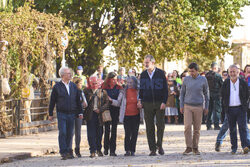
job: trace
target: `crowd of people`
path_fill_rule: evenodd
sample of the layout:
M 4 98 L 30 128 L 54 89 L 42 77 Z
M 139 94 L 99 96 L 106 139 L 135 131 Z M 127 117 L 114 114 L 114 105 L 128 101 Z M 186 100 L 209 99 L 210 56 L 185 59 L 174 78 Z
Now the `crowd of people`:
M 249 153 L 250 139 L 249 130 L 247 126 L 249 119 L 249 114 L 250 106 L 249 102 L 250 80 L 250 65 L 247 65 L 242 72 L 237 64 L 231 65 L 227 71 L 220 72 L 217 63 L 211 63 L 211 70 L 200 73 L 198 64 L 192 62 L 181 75 L 175 70 L 171 73 L 167 73 L 155 66 L 155 59 L 151 54 L 144 57 L 144 65 L 145 69 L 141 74 L 137 74 L 135 69 L 130 69 L 127 74 L 125 68 L 120 68 L 119 72 L 115 71 L 108 73 L 104 71 L 102 66 L 99 66 L 96 73 L 87 78 L 82 75 L 83 71 L 82 65 L 77 67 L 76 75 L 72 78 L 72 72 L 68 67 L 63 67 L 58 71 L 62 81 L 55 84 L 52 90 L 49 111 L 49 120 L 53 120 L 53 113 L 55 105 L 59 132 L 59 143 L 60 153 L 63 160 L 74 158 L 72 143 L 73 136 L 75 135 L 75 155 L 81 158 L 80 148 L 82 120 L 85 120 L 87 127 L 87 137 L 89 145 L 90 157 L 109 155 L 112 156 L 117 156 L 116 151 L 117 125 L 121 122 L 124 126 L 125 135 L 124 144 L 125 156 L 135 156 L 137 139 L 140 124 L 144 119 L 145 123 L 150 156 L 157 156 L 157 150 L 160 155 L 164 154 L 163 144 L 165 123 L 184 123 L 184 132 L 186 147 L 183 155 L 192 154 L 199 155 L 199 144 L 200 130 L 202 122 L 206 124 L 207 130 L 220 130 L 215 145 L 215 150 L 218 152 L 229 128 L 232 148 L 231 154 L 235 154 L 237 150 L 237 131 L 236 124 L 238 124 L 242 149 L 245 154 Z M 104 135 L 104 149 L 102 153 L 102 139 Z M 155 137 L 155 125 L 157 129 L 157 133 Z M 222 128 L 218 125 L 223 122 Z

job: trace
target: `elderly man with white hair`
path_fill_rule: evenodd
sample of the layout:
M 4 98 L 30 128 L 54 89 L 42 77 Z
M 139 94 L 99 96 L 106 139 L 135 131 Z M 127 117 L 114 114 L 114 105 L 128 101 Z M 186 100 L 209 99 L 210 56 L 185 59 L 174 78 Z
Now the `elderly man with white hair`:
M 57 119 L 58 121 L 59 136 L 58 139 L 59 143 L 60 153 L 62 157 L 62 160 L 70 159 L 74 158 L 73 154 L 72 145 L 72 140 L 74 132 L 74 123 L 76 116 L 80 116 L 78 117 L 82 119 L 83 117 L 83 111 L 80 99 L 81 93 L 77 88 L 77 87 L 74 83 L 70 81 L 72 76 L 71 70 L 67 67 L 63 67 L 59 69 L 59 74 L 61 78 L 61 81 L 55 84 L 52 90 L 50 101 L 49 110 L 49 120 L 52 121 L 53 119 L 53 111 L 56 104 Z
M 231 153 L 234 154 L 237 152 L 237 131 L 236 124 L 238 124 L 239 131 L 240 135 L 241 145 L 243 149 L 243 153 L 246 154 L 250 151 L 248 147 L 250 144 L 248 139 L 247 138 L 249 132 L 247 128 L 247 119 L 246 121 L 247 115 L 248 103 L 249 95 L 247 83 L 242 79 L 239 78 L 239 75 L 240 71 L 236 65 L 231 65 L 228 70 L 230 78 L 229 78 L 225 80 L 221 89 L 222 98 L 222 102 L 223 112 L 224 110 L 228 119 L 229 127 L 230 131 L 231 147 L 232 150 Z

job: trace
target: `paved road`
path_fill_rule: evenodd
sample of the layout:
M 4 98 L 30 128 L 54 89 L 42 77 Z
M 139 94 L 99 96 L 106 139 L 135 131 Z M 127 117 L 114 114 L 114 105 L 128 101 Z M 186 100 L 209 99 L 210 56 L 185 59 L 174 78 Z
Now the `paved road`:
M 36 167 L 59 166 L 129 166 L 201 166 L 229 166 L 233 167 L 240 166 L 250 166 L 250 153 L 246 155 L 243 155 L 239 145 L 238 153 L 235 155 L 230 155 L 230 143 L 229 136 L 227 136 L 222 148 L 222 151 L 218 153 L 214 151 L 214 147 L 215 141 L 218 131 L 207 131 L 205 125 L 202 125 L 201 137 L 199 147 L 200 147 L 201 155 L 197 156 L 193 155 L 185 156 L 181 155 L 185 148 L 185 144 L 183 131 L 184 127 L 183 125 L 166 125 L 164 137 L 164 145 L 165 155 L 161 156 L 149 157 L 149 153 L 145 131 L 145 126 L 140 126 L 140 134 L 138 138 L 136 156 L 134 157 L 124 157 L 124 147 L 123 143 L 124 135 L 123 126 L 119 124 L 118 130 L 117 157 L 111 157 L 107 156 L 101 157 L 97 157 L 92 159 L 88 157 L 89 155 L 88 146 L 86 136 L 86 128 L 84 125 L 82 132 L 83 136 L 81 152 L 83 156 L 82 158 L 77 158 L 70 160 L 62 161 L 59 156 L 57 142 L 57 131 L 48 132 L 34 135 L 19 137 L 14 137 L 6 139 L 0 139 L 1 150 L 0 155 L 4 153 L 14 153 L 18 151 L 21 152 L 32 152 L 33 157 L 34 156 L 38 155 L 38 157 L 31 158 L 24 160 L 20 160 L 9 163 L 2 164 L 1 166 L 6 167 L 14 166 L 21 167 L 31 167 L 36 166 Z M 44 153 L 53 151 L 57 153 L 44 155 Z

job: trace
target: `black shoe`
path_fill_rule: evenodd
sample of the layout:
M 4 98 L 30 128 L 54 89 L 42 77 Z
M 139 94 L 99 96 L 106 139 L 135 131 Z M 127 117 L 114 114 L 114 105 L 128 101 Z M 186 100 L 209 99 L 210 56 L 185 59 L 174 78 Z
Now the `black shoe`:
M 220 143 L 216 143 L 215 146 L 215 151 L 220 152 L 220 147 L 221 147 Z
M 65 154 L 61 155 L 61 160 L 67 160 L 67 156 L 68 155 Z
M 135 156 L 135 152 L 131 152 L 131 156 Z
M 156 151 L 150 151 L 152 152 L 148 155 L 151 156 L 156 156 L 156 154 L 157 156 Z
M 126 156 L 130 156 L 130 154 L 131 156 L 130 151 L 125 151 L 127 152 L 123 155 Z
M 216 130 L 220 130 L 220 126 L 217 126 L 213 129 Z
M 104 156 L 102 155 L 104 154 L 100 151 L 97 151 L 97 155 L 100 157 Z
M 118 155 L 113 152 L 112 153 L 111 151 L 110 156 L 116 156 Z
M 213 130 L 213 128 L 211 127 L 207 127 L 207 130 Z
M 164 151 L 162 147 L 160 147 L 158 148 L 158 152 L 160 155 L 164 155 Z
M 67 159 L 74 159 L 73 152 L 71 152 L 67 154 Z
M 75 148 L 75 153 L 78 158 L 80 158 L 81 157 L 80 150 L 79 148 Z
M 104 155 L 108 155 L 108 150 L 104 150 Z

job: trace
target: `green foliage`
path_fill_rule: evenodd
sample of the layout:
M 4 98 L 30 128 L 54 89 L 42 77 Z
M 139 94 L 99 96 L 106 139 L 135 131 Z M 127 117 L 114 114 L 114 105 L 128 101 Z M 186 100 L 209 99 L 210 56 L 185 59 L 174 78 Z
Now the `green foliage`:
M 214 60 L 217 55 L 220 58 L 231 49 L 228 42 L 224 40 L 229 37 L 232 29 L 237 26 L 236 20 L 240 18 L 240 11 L 242 7 L 250 4 L 249 0 L 174 0 L 145 0 L 141 1 L 135 0 L 127 0 L 123 1 L 115 0 L 34 0 L 35 4 L 35 8 L 42 12 L 51 13 L 61 13 L 64 19 L 65 23 L 70 29 L 70 42 L 66 54 L 67 61 L 71 67 L 75 68 L 78 65 L 83 65 L 84 73 L 90 75 L 102 61 L 103 54 L 103 50 L 109 45 L 113 47 L 121 66 L 132 67 L 143 61 L 143 57 L 147 54 L 151 54 L 155 56 L 157 61 L 160 62 L 167 57 L 168 61 L 185 58 L 187 54 L 191 60 L 199 58 L 203 59 Z
M 43 85 L 48 78 L 48 72 L 52 67 L 52 61 L 55 56 L 53 53 L 53 50 L 57 52 L 60 56 L 62 49 L 61 44 L 60 46 L 63 27 L 63 23 L 60 17 L 50 14 L 41 13 L 35 10 L 30 8 L 28 4 L 23 7 L 18 8 L 16 12 L 12 13 L 8 12 L 1 12 L 0 15 L 0 36 L 5 40 L 9 42 L 9 54 L 7 55 L 7 59 L 9 66 L 9 71 L 13 87 L 13 95 L 19 97 L 21 89 L 27 86 L 30 73 L 32 71 L 34 74 L 43 79 Z

